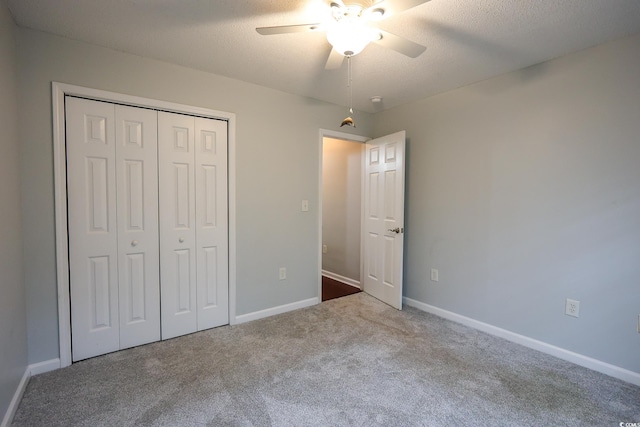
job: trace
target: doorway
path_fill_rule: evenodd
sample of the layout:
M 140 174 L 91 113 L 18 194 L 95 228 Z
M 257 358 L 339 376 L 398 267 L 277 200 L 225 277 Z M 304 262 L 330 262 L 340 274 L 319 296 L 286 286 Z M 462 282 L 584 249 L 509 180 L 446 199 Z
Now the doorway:
M 348 139 L 343 136 L 323 135 L 322 140 L 321 197 L 322 201 L 321 206 L 322 219 L 321 230 L 321 293 L 322 301 L 333 299 L 357 293 L 362 291 L 361 276 L 361 235 L 362 213 L 362 173 L 364 146 L 363 141 L 355 141 L 351 135 Z
M 321 273 L 318 282 L 318 295 L 322 297 L 322 275 L 332 273 L 324 261 L 330 250 L 325 232 L 337 234 L 344 241 L 346 235 L 358 229 L 360 230 L 360 259 L 359 280 L 353 280 L 345 275 L 337 273 L 332 278 L 357 288 L 401 311 L 403 298 L 402 292 L 403 282 L 405 155 L 406 131 L 401 131 L 374 139 L 370 139 L 331 131 L 320 130 L 319 204 L 320 208 L 319 237 L 322 247 L 318 259 L 318 266 Z M 324 167 L 324 147 L 329 138 L 357 142 L 361 148 L 359 157 L 361 166 L 359 195 L 353 194 L 348 199 L 360 199 L 360 226 L 345 226 L 341 228 L 324 220 L 324 216 L 332 216 L 327 212 L 323 198 L 331 196 L 322 188 L 331 186 L 323 182 L 323 178 L 340 174 L 336 170 Z M 340 250 L 340 246 L 336 244 L 336 249 Z M 343 247 L 343 256 L 347 253 Z M 341 208 L 344 216 L 345 208 Z

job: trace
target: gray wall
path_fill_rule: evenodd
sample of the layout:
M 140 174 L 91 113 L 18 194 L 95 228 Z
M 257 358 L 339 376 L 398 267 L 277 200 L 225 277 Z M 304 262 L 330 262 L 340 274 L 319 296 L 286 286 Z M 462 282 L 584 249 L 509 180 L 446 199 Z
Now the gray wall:
M 318 296 L 318 207 L 313 204 L 319 197 L 319 128 L 338 130 L 345 108 L 190 69 L 122 53 L 21 28 L 18 33 L 21 105 L 20 123 L 22 127 L 23 160 L 22 165 L 24 223 L 31 225 L 23 231 L 28 267 L 25 274 L 28 307 L 29 357 L 31 363 L 58 358 L 57 303 L 56 299 L 51 90 L 52 81 L 231 112 L 237 114 L 237 315 L 245 314 Z M 357 111 L 358 134 L 371 133 L 371 116 Z M 278 269 L 282 266 L 288 268 L 287 281 L 278 281 Z M 311 201 L 310 211 L 302 214 L 300 207 L 302 198 Z
M 359 142 L 328 138 L 324 138 L 323 148 L 322 209 L 322 243 L 327 246 L 327 253 L 322 254 L 322 269 L 359 282 L 360 278 L 360 257 L 361 245 L 360 241 L 361 213 L 361 183 L 363 144 Z
M 376 136 L 406 128 L 408 137 L 406 255 L 405 288 L 408 297 L 626 368 L 640 373 L 640 335 L 635 331 L 640 304 L 640 145 L 640 39 L 638 35 L 375 115 L 357 113 L 358 135 Z M 344 116 L 344 108 L 197 71 L 20 28 L 17 32 L 20 107 L 22 203 L 23 236 L 28 327 L 29 362 L 33 363 L 58 358 L 57 304 L 56 299 L 51 104 L 51 80 L 237 113 L 237 139 L 238 315 L 317 296 L 318 218 L 318 128 L 335 129 Z M 3 283 L 17 284 L 2 291 L 0 341 L 0 364 L 4 394 L 6 368 L 17 367 L 10 375 L 15 386 L 15 372 L 24 371 L 24 321 L 21 314 L 20 261 L 20 227 L 18 181 L 15 170 L 17 153 L 12 57 L 8 19 L 3 8 L 0 79 L 3 140 L 0 191 L 9 222 L 0 260 Z M 581 300 L 581 316 L 578 320 L 563 315 L 566 297 Z M 440 283 L 428 280 L 430 267 L 440 269 Z M 300 212 L 301 198 L 313 202 L 309 213 Z M 279 266 L 288 267 L 287 281 L 278 281 Z
M 374 134 L 378 136 L 405 129 L 408 140 L 405 287 L 407 297 L 640 373 L 640 334 L 636 331 L 640 306 L 640 34 L 381 113 L 375 116 Z M 580 300 L 580 318 L 564 316 L 565 298 Z M 430 268 L 439 268 L 440 281 L 436 283 L 429 280 Z
M 27 367 L 27 341 L 23 276 L 20 195 L 20 187 L 18 119 L 17 76 L 16 72 L 17 66 L 14 35 L 16 29 L 5 3 L 0 0 L 0 94 L 0 169 L 0 356 L 0 423 Z

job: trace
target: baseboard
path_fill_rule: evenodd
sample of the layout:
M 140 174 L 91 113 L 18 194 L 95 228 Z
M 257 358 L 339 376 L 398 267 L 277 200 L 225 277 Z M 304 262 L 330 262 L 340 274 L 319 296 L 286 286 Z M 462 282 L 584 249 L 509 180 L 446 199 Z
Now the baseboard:
M 361 285 L 359 281 L 339 275 L 340 274 L 333 273 L 326 270 L 322 270 L 322 275 L 345 284 L 349 285 L 361 290 Z
M 6 427 L 10 426 L 16 411 L 21 400 L 29 380 L 31 376 L 40 374 L 58 369 L 61 367 L 60 358 L 50 360 L 32 364 L 27 367 L 10 403 L 10 404 L 0 426 L 1 427 Z
M 55 358 L 57 359 L 53 359 L 29 365 L 29 371 L 32 376 L 56 370 L 61 368 L 61 362 L 59 358 Z
M 13 418 L 21 400 L 29 380 L 30 376 L 30 371 L 29 367 L 27 367 L 16 390 L 4 416 L 0 425 L 0 427 L 9 427 L 13 420 Z
M 234 324 L 239 324 L 272 316 L 315 305 L 319 303 L 319 298 L 316 297 L 296 302 L 275 307 L 250 313 L 242 315 L 236 316 Z
M 527 347 L 556 357 L 610 376 L 635 385 L 640 386 L 640 373 L 635 372 L 586 356 L 528 337 L 482 322 L 405 297 L 403 297 L 403 301 L 406 305 L 464 325 Z

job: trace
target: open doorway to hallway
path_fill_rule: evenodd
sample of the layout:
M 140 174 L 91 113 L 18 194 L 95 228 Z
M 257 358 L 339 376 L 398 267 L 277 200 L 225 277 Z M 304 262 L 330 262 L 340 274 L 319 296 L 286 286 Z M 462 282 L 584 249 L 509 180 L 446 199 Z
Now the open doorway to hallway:
M 322 301 L 361 292 L 361 231 L 362 169 L 364 144 L 361 142 L 324 136 L 322 147 Z

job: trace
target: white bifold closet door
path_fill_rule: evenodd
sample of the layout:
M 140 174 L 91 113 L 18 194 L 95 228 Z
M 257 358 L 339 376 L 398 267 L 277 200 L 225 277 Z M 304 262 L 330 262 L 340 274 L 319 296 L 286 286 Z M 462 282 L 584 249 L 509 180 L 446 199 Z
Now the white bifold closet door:
M 160 232 L 162 338 L 166 339 L 228 323 L 228 256 L 227 169 L 227 122 L 164 112 L 158 112 L 158 132 Z
M 151 110 L 115 105 L 110 103 L 66 97 L 67 166 L 70 287 L 72 314 L 72 357 L 74 361 L 154 341 L 160 340 L 159 238 L 158 219 L 157 128 L 157 113 Z

